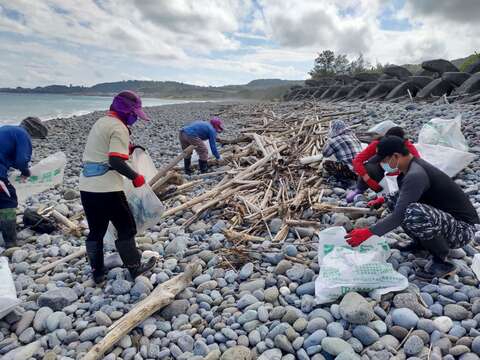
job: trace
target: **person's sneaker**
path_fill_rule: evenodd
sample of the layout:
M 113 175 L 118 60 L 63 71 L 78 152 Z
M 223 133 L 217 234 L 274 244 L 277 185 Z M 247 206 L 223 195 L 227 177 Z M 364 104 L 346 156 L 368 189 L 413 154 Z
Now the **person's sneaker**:
M 152 256 L 145 262 L 135 267 L 129 268 L 129 271 L 133 279 L 149 271 L 155 267 L 157 261 L 156 257 Z
M 458 268 L 453 264 L 451 262 L 445 261 L 434 260 L 429 267 L 425 267 L 424 271 L 420 271 L 416 273 L 416 277 L 420 279 L 427 280 L 431 280 L 435 278 L 443 278 L 456 273 Z

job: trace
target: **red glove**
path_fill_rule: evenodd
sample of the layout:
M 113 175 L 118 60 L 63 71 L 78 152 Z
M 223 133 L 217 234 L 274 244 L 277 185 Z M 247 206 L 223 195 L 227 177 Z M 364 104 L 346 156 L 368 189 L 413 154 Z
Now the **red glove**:
M 355 229 L 353 230 L 345 236 L 345 238 L 350 246 L 354 247 L 358 246 L 369 238 L 373 235 L 374 235 L 370 230 L 369 228 L 362 228 L 360 229 Z
M 383 196 L 380 196 L 375 199 L 368 202 L 367 205 L 369 207 L 376 209 L 380 208 L 385 202 L 385 200 Z
M 376 192 L 380 192 L 382 189 L 382 188 L 379 184 L 379 183 L 374 180 L 370 178 L 366 181 L 366 183 L 369 187 L 371 189 Z
M 137 188 L 143 186 L 145 183 L 145 179 L 143 175 L 137 175 L 137 176 L 132 182 L 135 188 Z

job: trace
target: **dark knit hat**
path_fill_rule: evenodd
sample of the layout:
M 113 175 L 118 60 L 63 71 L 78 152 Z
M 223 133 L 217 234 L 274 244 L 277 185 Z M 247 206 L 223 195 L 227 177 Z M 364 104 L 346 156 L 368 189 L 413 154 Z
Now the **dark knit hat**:
M 24 128 L 29 134 L 32 138 L 45 139 L 48 134 L 48 129 L 42 121 L 37 117 L 26 117 L 20 124 L 20 126 Z
M 382 159 L 392 155 L 395 153 L 399 153 L 408 156 L 409 152 L 405 145 L 405 140 L 400 138 L 396 136 L 384 136 L 379 142 L 377 146 L 377 155 Z

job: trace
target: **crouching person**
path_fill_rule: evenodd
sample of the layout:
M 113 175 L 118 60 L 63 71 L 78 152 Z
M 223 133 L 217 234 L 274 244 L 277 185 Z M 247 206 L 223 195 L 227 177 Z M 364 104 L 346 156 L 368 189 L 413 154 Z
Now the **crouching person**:
M 403 139 L 395 136 L 389 136 L 384 138 L 378 143 L 377 154 L 381 160 L 380 164 L 385 171 L 389 173 L 399 170 L 400 174 L 397 179 L 399 192 L 390 205 L 392 213 L 369 228 L 355 229 L 346 235 L 347 242 L 352 246 L 357 246 L 374 234 L 381 236 L 401 226 L 407 235 L 412 239 L 412 243 L 399 249 L 404 251 L 427 250 L 433 257 L 431 265 L 425 267 L 424 271 L 417 272 L 417 277 L 428 280 L 438 277 L 444 277 L 456 272 L 456 266 L 448 261 L 449 250 L 462 247 L 472 241 L 476 230 L 474 225 L 480 222 L 477 212 L 467 196 L 451 178 L 440 170 L 422 159 L 416 158 L 410 153 Z M 382 196 L 368 203 L 373 207 L 379 206 L 386 201 Z
M 208 149 L 204 142 L 205 140 L 209 141 L 211 151 L 217 160 L 220 160 L 220 155 L 216 146 L 216 134 L 224 131 L 224 128 L 222 120 L 214 116 L 209 122 L 203 121 L 196 121 L 184 127 L 180 130 L 179 137 L 182 149 L 186 149 L 188 146 L 193 145 L 199 158 L 199 168 L 202 174 L 208 172 L 208 155 L 209 157 Z M 185 173 L 189 175 L 192 174 L 191 167 L 191 157 L 189 157 L 184 159 L 184 167 Z
M 125 195 L 122 175 L 131 180 L 135 188 L 145 185 L 145 179 L 141 174 L 137 174 L 126 162 L 129 158 L 129 126 L 133 125 L 138 119 L 149 120 L 142 108 L 140 99 L 135 93 L 128 91 L 123 91 L 115 97 L 107 115 L 102 117 L 96 121 L 89 134 L 83 156 L 83 168 L 80 178 L 81 199 L 85 212 L 90 231 L 86 241 L 86 250 L 94 281 L 98 284 L 104 282 L 104 265 L 103 240 L 110 221 L 118 232 L 118 238 L 115 243 L 118 253 L 133 279 L 155 267 L 156 260 L 152 257 L 145 263 L 141 263 L 141 255 L 135 243 L 136 225 Z
M 358 153 L 362 150 L 361 143 L 352 131 L 352 130 L 347 127 L 344 121 L 340 120 L 336 120 L 331 124 L 331 128 L 328 134 L 328 139 L 324 146 L 322 153 L 325 158 L 332 156 L 336 157 L 336 161 L 326 160 L 323 163 L 323 167 L 327 174 L 334 177 L 337 180 L 341 182 L 348 182 L 356 179 L 356 175 L 353 171 L 353 167 L 352 162 L 356 155 Z
M 379 184 L 386 174 L 380 164 L 380 160 L 377 154 L 377 146 L 380 140 L 380 138 L 371 142 L 366 148 L 356 155 L 352 162 L 354 170 L 358 177 L 356 188 L 353 190 L 348 192 L 346 199 L 349 203 L 354 201 L 355 196 L 362 194 L 369 188 L 377 193 L 383 190 Z M 412 155 L 417 158 L 421 158 L 417 150 L 411 141 L 406 138 L 404 130 L 400 127 L 392 127 L 386 132 L 385 136 L 397 136 L 403 139 L 407 148 Z M 398 175 L 394 173 L 388 175 Z
M 31 138 L 35 138 L 44 139 L 49 131 L 39 118 L 32 117 L 28 117 L 21 122 L 20 126 L 7 125 L 0 127 L 0 232 L 4 240 L 6 248 L 17 246 L 16 213 L 16 209 L 18 205 L 17 197 L 15 189 L 8 180 L 8 173 L 9 169 L 18 169 L 23 177 L 30 177 L 29 163 L 32 155 L 32 147 Z

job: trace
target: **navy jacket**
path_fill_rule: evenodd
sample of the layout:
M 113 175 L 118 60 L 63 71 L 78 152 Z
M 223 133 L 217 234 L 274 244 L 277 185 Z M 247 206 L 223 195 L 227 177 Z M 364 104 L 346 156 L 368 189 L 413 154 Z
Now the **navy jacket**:
M 7 179 L 7 173 L 10 168 L 18 169 L 24 174 L 28 174 L 28 168 L 32 153 L 32 146 L 30 137 L 26 130 L 19 126 L 6 125 L 0 127 L 0 178 Z

